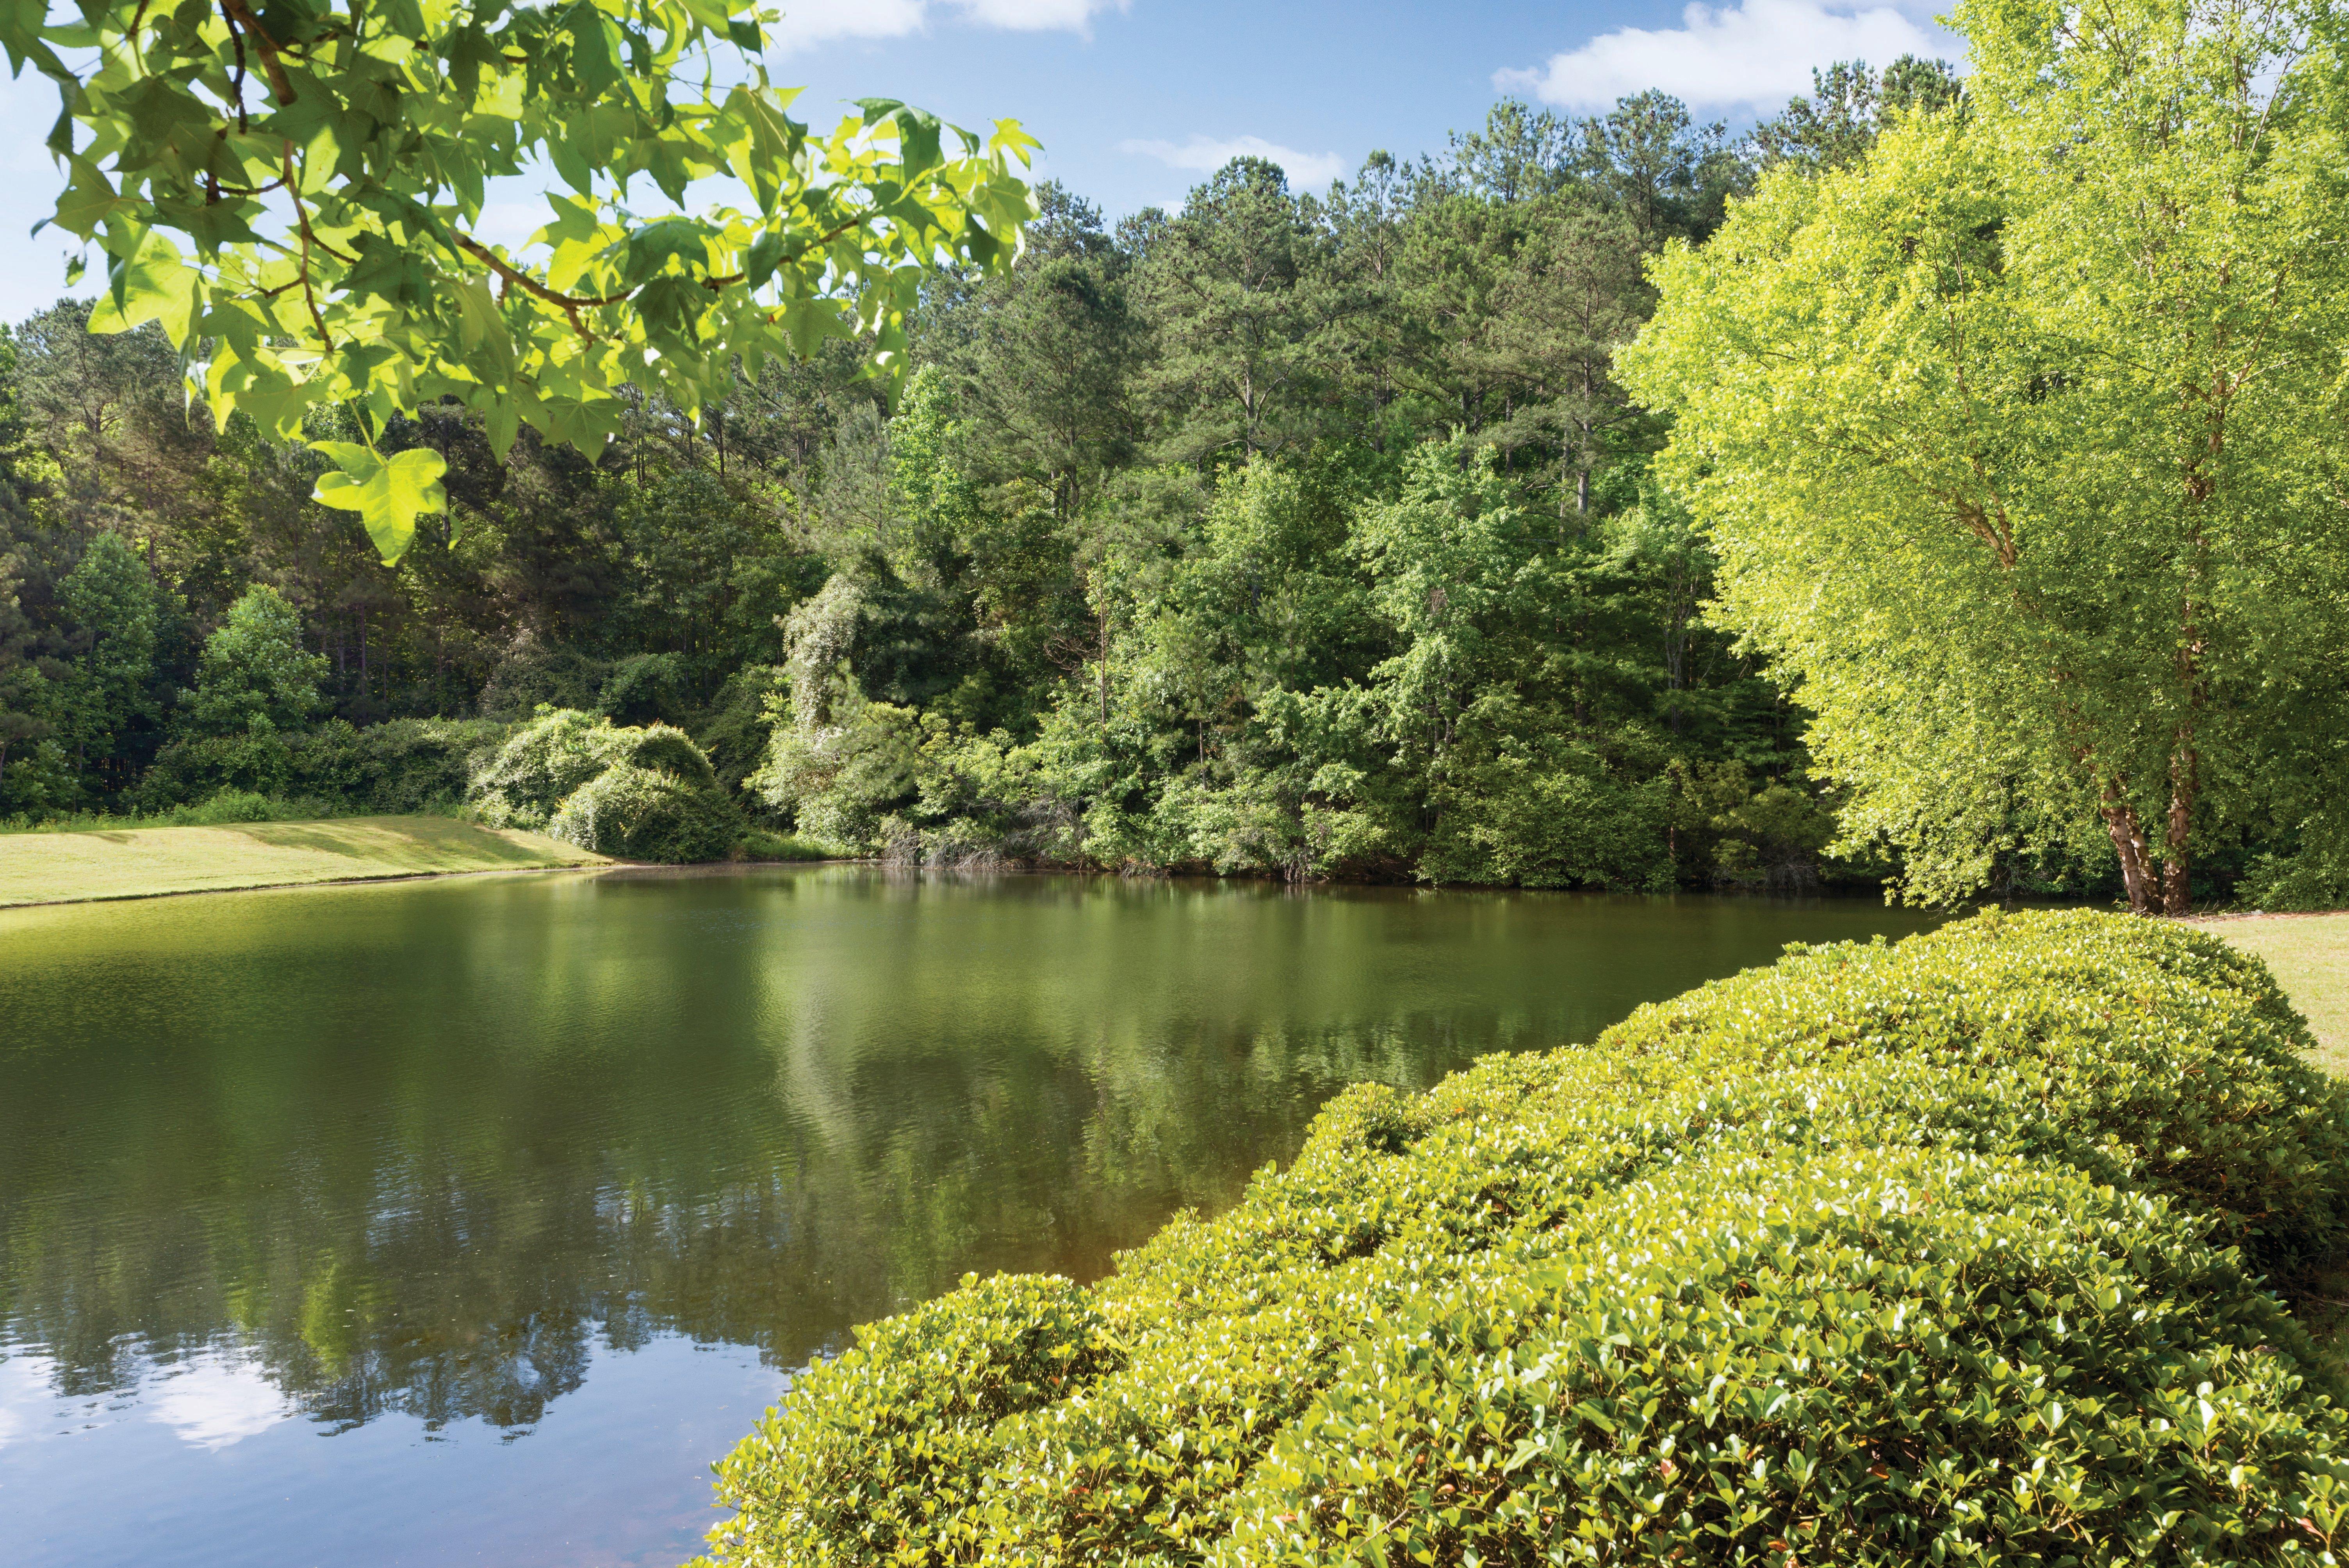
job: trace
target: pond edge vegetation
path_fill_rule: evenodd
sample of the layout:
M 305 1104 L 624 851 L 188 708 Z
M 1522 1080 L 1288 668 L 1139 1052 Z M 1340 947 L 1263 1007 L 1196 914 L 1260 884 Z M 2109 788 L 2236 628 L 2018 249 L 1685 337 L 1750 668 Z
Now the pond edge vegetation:
M 2106 913 L 1992 912 L 1895 944 L 1793 945 L 1782 961 L 1642 1008 L 1588 1046 L 1484 1060 L 1421 1095 L 1360 1084 L 1330 1103 L 1292 1165 L 1264 1170 L 1223 1216 L 1180 1215 L 1098 1284 L 998 1274 L 858 1332 L 856 1345 L 811 1368 L 719 1470 L 719 1501 L 740 1511 L 712 1532 L 709 1563 L 1667 1562 L 2131 1560 L 2333 1562 L 2349 1519 L 2343 1369 L 2292 1309 L 2337 1253 L 2349 1211 L 2349 1089 L 2306 1065 L 2309 1031 L 2259 962 L 2185 926 Z

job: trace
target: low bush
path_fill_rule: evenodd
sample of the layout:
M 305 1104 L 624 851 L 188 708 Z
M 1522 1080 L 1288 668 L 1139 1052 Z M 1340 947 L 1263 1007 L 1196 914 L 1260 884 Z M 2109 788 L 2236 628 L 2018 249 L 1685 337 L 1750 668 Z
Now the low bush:
M 697 789 L 716 790 L 719 785 L 708 758 L 683 731 L 669 726 L 657 724 L 639 728 L 615 728 L 605 749 L 610 761 L 665 772 Z
M 550 836 L 603 854 L 626 860 L 682 863 L 726 859 L 741 837 L 742 825 L 733 805 L 713 784 L 698 783 L 670 771 L 623 760 L 612 764 L 565 799 L 546 826 Z
M 341 720 L 330 721 L 291 739 L 290 784 L 296 793 L 337 802 L 345 811 L 365 814 L 401 814 L 449 810 L 465 801 L 471 768 L 493 754 L 512 732 L 512 727 L 493 721 L 404 718 L 357 728 Z
M 848 858 L 842 849 L 817 841 L 753 827 L 745 831 L 740 847 L 743 860 L 753 861 L 778 862 L 812 861 Z
M 57 832 L 108 831 L 157 827 L 214 826 L 251 823 L 313 820 L 339 815 L 336 802 L 304 798 L 289 799 L 224 788 L 204 800 L 177 805 L 151 813 L 85 812 L 52 815 L 36 820 L 27 818 L 0 819 L 0 832 Z
M 609 767 L 619 733 L 603 717 L 573 707 L 545 710 L 514 732 L 502 746 L 473 767 L 468 797 L 491 826 L 543 830 L 566 799 Z
M 509 736 L 511 727 L 491 721 L 409 718 L 389 721 L 360 728 L 338 718 L 305 729 L 280 732 L 263 724 L 240 732 L 178 739 L 164 746 L 136 792 L 136 803 L 149 813 L 165 812 L 230 790 L 300 802 L 314 815 L 397 814 L 449 810 L 465 801 L 471 772 Z
M 635 728 L 615 727 L 603 717 L 572 708 L 544 712 L 473 769 L 471 799 L 490 824 L 538 830 L 591 851 L 625 859 L 679 863 L 728 858 L 744 833 L 740 810 L 717 779 L 707 758 L 684 732 L 664 724 Z
M 152 814 L 210 798 L 224 790 L 283 797 L 290 791 L 295 771 L 294 752 L 289 737 L 263 723 L 245 731 L 177 738 L 164 745 L 133 792 L 135 809 Z
M 2075 913 L 1982 917 L 1899 944 L 1817 947 L 1638 1012 L 1588 1047 L 1485 1060 L 1420 1096 L 1361 1085 L 1334 1100 L 1289 1168 L 1260 1173 L 1232 1212 L 1178 1218 L 1098 1284 L 976 1279 L 812 1368 L 719 1469 L 720 1501 L 740 1511 L 712 1533 L 712 1561 L 728 1563 L 2325 1561 L 2349 1544 L 2344 1390 L 2268 1284 L 2335 1255 L 2349 1219 L 2349 1099 L 2302 1059 L 2308 1033 L 2261 965 L 2194 931 L 2128 918 Z

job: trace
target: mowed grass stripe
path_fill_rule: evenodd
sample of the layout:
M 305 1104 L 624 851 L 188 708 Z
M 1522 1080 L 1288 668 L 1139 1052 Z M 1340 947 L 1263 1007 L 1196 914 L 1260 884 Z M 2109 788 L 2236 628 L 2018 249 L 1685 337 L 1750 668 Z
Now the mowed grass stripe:
M 605 858 L 538 834 L 432 817 L 381 816 L 309 821 L 0 835 L 0 906 L 502 870 L 523 870 L 610 863 Z

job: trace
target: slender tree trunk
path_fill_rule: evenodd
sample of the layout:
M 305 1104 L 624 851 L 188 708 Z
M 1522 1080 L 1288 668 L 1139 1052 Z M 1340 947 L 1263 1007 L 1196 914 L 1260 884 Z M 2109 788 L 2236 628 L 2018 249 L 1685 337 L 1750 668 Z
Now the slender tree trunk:
M 2192 811 L 2199 794 L 2199 752 L 2195 740 L 2201 689 L 2199 660 L 2205 645 L 2199 629 L 2195 588 L 2207 566 L 2207 539 L 2198 515 L 2190 530 L 2192 572 L 2181 605 L 2181 624 L 2176 662 L 2186 713 L 2177 729 L 2170 764 L 2171 796 L 2165 828 L 2163 911 L 2170 916 L 2184 916 L 2190 912 L 2190 885 Z M 2189 488 L 2189 500 L 2198 505 L 2208 496 L 2208 484 L 2199 473 Z M 2220 447 L 2220 434 L 2214 427 L 2209 444 L 2214 456 Z
M 2191 723 L 2180 727 L 2171 762 L 2171 798 L 2167 818 L 2167 841 L 2163 870 L 2163 913 L 2181 917 L 2190 913 L 2190 851 L 2191 810 L 2199 789 L 2199 754 L 2194 746 Z
M 2156 888 L 2148 845 L 2141 824 L 2135 811 L 2108 781 L 2099 810 L 2118 859 L 2128 902 L 2132 912 L 2143 914 L 2155 913 Z

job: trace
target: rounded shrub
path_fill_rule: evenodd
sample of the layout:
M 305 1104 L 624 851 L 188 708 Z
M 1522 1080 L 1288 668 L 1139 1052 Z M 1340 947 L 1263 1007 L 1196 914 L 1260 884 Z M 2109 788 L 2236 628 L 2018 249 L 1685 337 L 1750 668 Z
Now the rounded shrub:
M 686 864 L 725 858 L 739 840 L 742 828 L 732 804 L 713 786 L 698 785 L 674 773 L 624 761 L 612 764 L 565 798 L 546 826 L 550 836 L 618 859 Z
M 609 760 L 667 772 L 697 788 L 714 789 L 719 787 L 708 758 L 684 731 L 662 723 L 638 728 L 612 730 L 605 748 Z
M 468 796 L 491 825 L 538 830 L 545 828 L 564 800 L 608 767 L 619 735 L 606 718 L 575 708 L 545 710 L 517 731 L 473 770 Z
M 719 1471 L 719 1498 L 740 1512 L 712 1534 L 712 1560 L 730 1564 L 993 1563 L 2318 1561 L 2349 1545 L 2349 1473 L 2333 1377 L 2266 1283 L 2337 1253 L 2349 1220 L 2349 1101 L 2302 1058 L 2309 1035 L 2262 967 L 2199 933 L 2131 918 L 2077 913 L 1983 917 L 1900 943 L 1817 947 L 1638 1012 L 1588 1047 L 1482 1061 L 1422 1096 L 1362 1085 L 1334 1099 L 1290 1167 L 1260 1173 L 1228 1213 L 1179 1217 L 1092 1287 L 1044 1283 L 1065 1370 L 1006 1402 L 978 1370 L 1017 1354 L 1004 1283 L 972 1285 L 862 1334 L 857 1350 L 813 1367 Z M 905 1336 L 959 1348 L 909 1372 Z
M 2275 1299 L 2184 1209 L 2059 1168 L 1975 1154 L 1844 1151 L 1827 1157 L 1746 1157 L 1614 1193 L 1528 1251 L 1492 1254 L 1345 1346 L 1328 1387 L 1278 1435 L 1226 1511 L 1232 1523 L 1206 1560 L 1229 1564 L 1520 1561 L 1537 1544 L 1560 1562 L 1879 1563 L 2289 1561 L 2320 1542 L 2306 1509 L 2349 1475 L 2349 1420 L 2311 1376 L 2313 1347 Z

